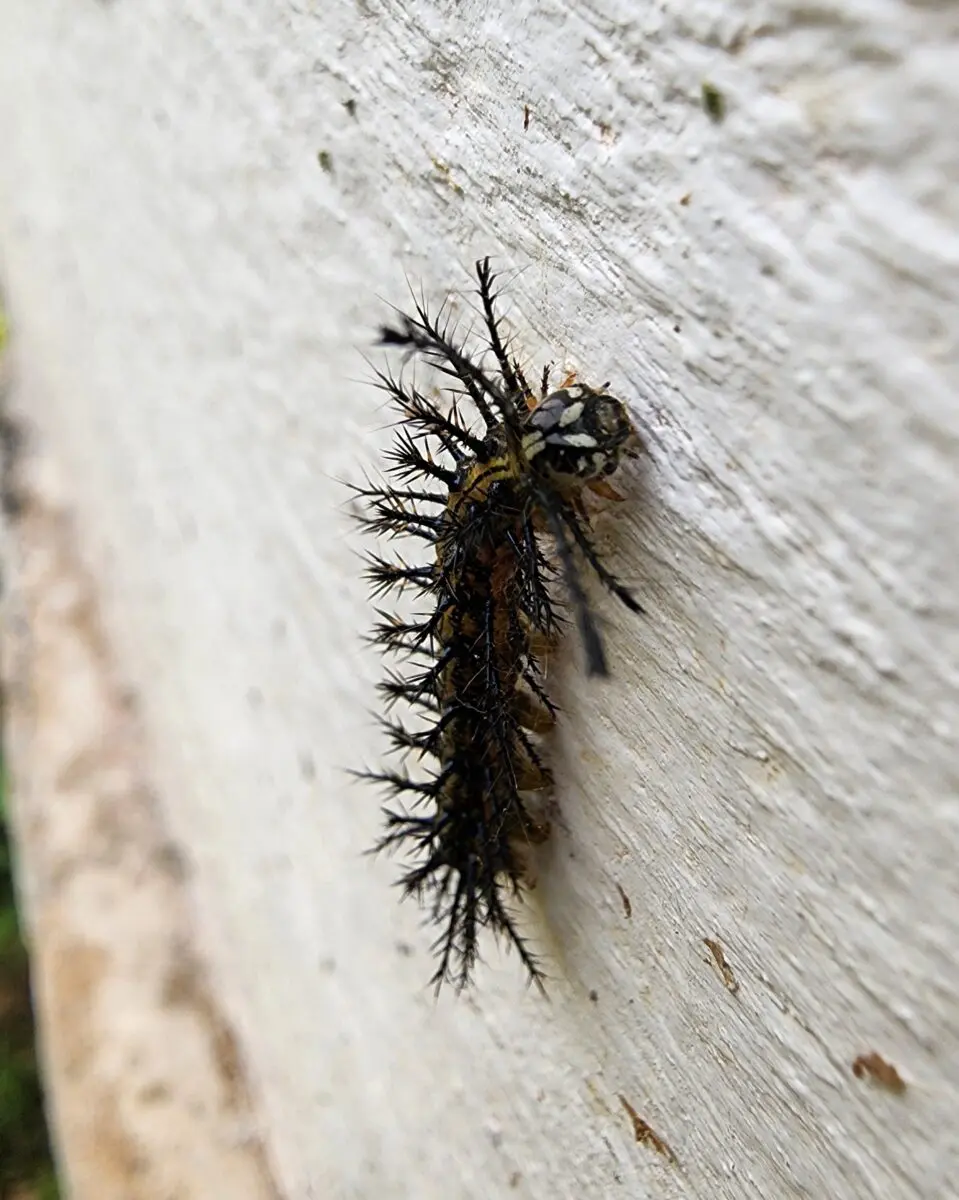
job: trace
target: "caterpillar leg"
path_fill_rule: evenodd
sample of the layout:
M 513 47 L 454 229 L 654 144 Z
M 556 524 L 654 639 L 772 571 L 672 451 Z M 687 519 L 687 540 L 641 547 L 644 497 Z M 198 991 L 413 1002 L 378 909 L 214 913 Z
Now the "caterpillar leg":
M 550 790 L 553 785 L 552 774 L 541 764 L 530 759 L 525 762 L 517 765 L 515 770 L 517 791 L 525 792 L 537 792 Z
M 527 815 L 522 826 L 509 837 L 509 846 L 514 878 L 530 891 L 536 887 L 537 877 L 533 848 L 547 841 L 551 832 L 551 823 L 547 820 L 536 820 Z
M 544 734 L 550 732 L 555 724 L 555 716 L 540 699 L 530 693 L 518 691 L 514 698 L 513 711 L 515 718 L 524 729 L 536 734 Z
M 561 639 L 559 631 L 548 633 L 542 630 L 536 629 L 529 633 L 528 638 L 530 652 L 538 659 L 547 659 L 556 649 Z
M 624 502 L 626 498 L 604 479 L 600 478 L 588 481 L 585 485 L 587 489 L 596 495 L 608 500 L 616 502 Z

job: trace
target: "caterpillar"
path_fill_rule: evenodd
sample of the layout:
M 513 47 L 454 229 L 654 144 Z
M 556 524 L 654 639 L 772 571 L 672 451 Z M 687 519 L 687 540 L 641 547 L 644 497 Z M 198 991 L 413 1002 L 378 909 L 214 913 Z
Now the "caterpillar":
M 408 851 L 409 862 L 399 881 L 405 895 L 417 896 L 440 928 L 432 984 L 465 988 L 477 962 L 480 930 L 488 927 L 517 951 L 531 981 L 543 990 L 543 968 L 517 928 L 508 900 L 532 881 L 530 847 L 549 836 L 544 803 L 554 781 L 541 755 L 541 738 L 553 727 L 557 710 L 543 687 L 543 658 L 556 644 L 565 621 L 554 600 L 555 580 L 561 576 L 591 676 L 609 673 L 603 642 L 581 581 L 579 561 L 585 561 L 607 588 L 632 612 L 644 611 L 631 593 L 602 563 L 590 537 L 584 491 L 621 499 L 606 480 L 641 443 L 624 404 L 602 387 L 596 390 L 571 378 L 550 392 L 548 366 L 535 396 L 505 338 L 497 308 L 496 277 L 486 257 L 475 264 L 485 343 L 477 357 L 460 338 L 446 305 L 432 318 L 423 299 L 380 331 L 379 343 L 423 360 L 444 381 L 445 404 L 416 387 L 406 371 L 376 370 L 376 380 L 399 419 L 385 466 L 386 486 L 356 487 L 368 529 L 379 537 L 416 539 L 429 546 L 429 562 L 368 553 L 364 571 L 375 599 L 408 592 L 418 599 L 414 615 L 379 609 L 371 640 L 401 665 L 389 670 L 379 688 L 387 715 L 380 717 L 393 752 L 432 764 L 416 775 L 403 768 L 359 773 L 388 792 L 385 833 L 373 849 Z M 415 716 L 412 726 L 394 714 L 398 703 Z

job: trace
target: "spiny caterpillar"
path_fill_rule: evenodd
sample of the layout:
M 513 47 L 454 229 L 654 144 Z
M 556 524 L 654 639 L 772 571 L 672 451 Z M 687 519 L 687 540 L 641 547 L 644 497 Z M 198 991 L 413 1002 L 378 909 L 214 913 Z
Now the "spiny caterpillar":
M 502 335 L 489 258 L 476 263 L 486 345 L 477 359 L 458 338 L 445 307 L 432 319 L 423 301 L 381 331 L 380 343 L 418 355 L 449 381 L 445 406 L 391 371 L 377 371 L 377 379 L 400 418 L 386 468 L 390 486 L 354 488 L 365 503 L 364 525 L 379 536 L 417 538 L 432 547 L 432 561 L 420 563 L 368 554 L 366 572 L 374 597 L 411 591 L 423 605 L 413 617 L 381 611 L 371 639 L 404 665 L 379 686 L 389 714 L 383 721 L 394 752 L 434 761 L 427 774 L 413 777 L 405 769 L 362 773 L 411 807 L 385 807 L 387 831 L 374 849 L 407 849 L 411 862 L 399 881 L 405 894 L 419 897 L 440 927 L 434 985 L 466 986 L 476 961 L 480 928 L 489 927 L 515 947 L 532 980 L 542 989 L 542 970 L 518 931 L 506 898 L 530 880 L 529 846 L 545 839 L 550 829 L 542 814 L 552 780 L 535 739 L 550 731 L 557 711 L 543 688 L 541 659 L 555 644 L 562 624 L 551 594 L 552 579 L 561 572 L 592 676 L 608 674 L 602 641 L 581 582 L 577 556 L 586 561 L 606 587 L 634 612 L 642 611 L 635 599 L 601 562 L 590 539 L 584 490 L 619 499 L 606 480 L 625 454 L 635 454 L 640 442 L 623 404 L 606 391 L 568 381 L 550 393 L 548 367 L 543 371 L 540 395 L 535 397 Z M 391 715 L 399 702 L 419 717 L 414 729 Z M 554 546 L 558 572 L 543 544 Z

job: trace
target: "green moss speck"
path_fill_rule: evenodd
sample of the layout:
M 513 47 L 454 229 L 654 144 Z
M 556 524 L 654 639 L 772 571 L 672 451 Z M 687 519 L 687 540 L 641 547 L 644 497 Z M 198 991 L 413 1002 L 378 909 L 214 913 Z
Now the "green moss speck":
M 726 102 L 723 93 L 712 83 L 704 81 L 701 89 L 703 109 L 713 122 L 718 123 L 722 121 L 726 114 Z

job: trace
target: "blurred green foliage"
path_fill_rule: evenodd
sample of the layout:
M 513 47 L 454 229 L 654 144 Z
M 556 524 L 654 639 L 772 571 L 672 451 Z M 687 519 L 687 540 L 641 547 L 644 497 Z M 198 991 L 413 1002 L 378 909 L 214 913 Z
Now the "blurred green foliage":
M 21 938 L 16 909 L 12 857 L 5 812 L 6 776 L 0 756 L 0 1200 L 15 1196 L 39 1200 L 58 1200 L 59 1193 L 51 1155 L 36 1048 L 27 950 Z M 0 353 L 4 348 L 9 334 L 5 315 L 0 308 Z M 2 736 L 2 706 L 0 702 L 0 732 Z
M 14 1189 L 37 1200 L 56 1200 L 59 1194 L 50 1151 L 41 1083 L 35 1049 L 35 1032 L 31 999 L 28 955 L 20 934 L 16 910 L 12 857 L 5 812 L 6 776 L 0 759 L 0 1200 L 14 1194 Z
M 13 1194 L 14 1187 L 38 1200 L 56 1200 L 58 1192 L 50 1151 L 41 1084 L 35 1050 L 35 1033 L 31 1000 L 28 955 L 20 935 L 15 902 L 11 852 L 4 809 L 5 777 L 0 762 L 0 1199 Z

